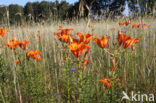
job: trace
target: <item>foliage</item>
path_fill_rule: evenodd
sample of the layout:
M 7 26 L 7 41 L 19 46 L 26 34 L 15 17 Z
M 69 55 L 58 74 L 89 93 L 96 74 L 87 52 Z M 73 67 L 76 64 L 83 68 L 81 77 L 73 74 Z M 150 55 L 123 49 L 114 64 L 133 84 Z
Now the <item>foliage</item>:
M 101 20 L 103 17 L 106 18 L 113 17 L 122 15 L 122 13 L 125 9 L 125 6 L 127 2 L 128 4 L 130 12 L 131 10 L 131 15 L 137 16 L 139 15 L 144 16 L 147 14 L 154 15 L 156 10 L 155 5 L 156 4 L 155 0 L 78 0 L 80 1 L 73 3 L 75 4 L 70 4 L 64 0 L 60 2 L 57 0 L 53 2 L 49 1 L 35 2 L 29 2 L 23 7 L 20 6 L 16 4 L 17 5 L 12 5 L 12 4 L 8 6 L 4 6 L 0 7 L 0 20 L 1 24 L 3 23 L 7 24 L 10 22 L 10 24 L 16 24 L 18 25 L 22 23 L 22 22 L 26 22 L 30 23 L 35 22 L 42 22 L 42 23 L 46 21 L 49 22 L 49 21 L 70 20 L 68 19 L 73 20 L 78 19 L 85 18 L 90 16 L 94 18 L 99 17 Z M 82 16 L 80 12 L 84 13 Z M 9 18 L 6 16 L 9 15 Z M 8 12 L 9 14 L 6 13 Z
M 23 12 L 23 8 L 21 6 L 17 5 L 9 5 L 8 9 L 9 7 L 9 15 L 11 25 L 12 24 L 16 24 L 14 23 L 20 24 L 22 22 Z

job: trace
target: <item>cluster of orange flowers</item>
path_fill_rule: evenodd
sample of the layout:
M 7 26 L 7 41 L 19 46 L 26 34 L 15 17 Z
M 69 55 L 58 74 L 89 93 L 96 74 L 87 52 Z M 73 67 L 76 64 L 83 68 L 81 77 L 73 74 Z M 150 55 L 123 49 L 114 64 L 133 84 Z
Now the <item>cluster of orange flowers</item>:
M 76 33 L 73 35 L 70 34 L 70 31 L 73 29 L 61 29 L 60 28 L 61 32 L 57 33 L 54 34 L 58 37 L 59 40 L 64 42 L 66 43 L 70 43 L 70 44 L 66 46 L 70 49 L 68 50 L 71 51 L 74 55 L 74 56 L 78 58 L 82 55 L 85 50 L 86 50 L 85 55 L 85 57 L 88 53 L 90 49 L 90 46 L 87 44 L 92 40 L 93 40 L 97 43 L 99 47 L 103 48 L 108 47 L 108 41 L 111 37 L 110 36 L 106 37 L 102 36 L 101 38 L 94 38 L 92 37 L 96 35 L 97 34 L 93 34 L 85 33 L 86 34 L 80 33 Z M 78 37 L 79 35 L 79 39 L 77 39 L 73 38 L 77 35 Z
M 109 36 L 107 37 L 103 36 L 100 38 L 94 38 L 92 37 L 96 35 L 97 34 L 81 33 L 76 33 L 73 35 L 70 34 L 70 33 L 72 29 L 60 29 L 61 32 L 55 33 L 55 34 L 60 41 L 67 43 L 70 43 L 66 46 L 70 49 L 68 50 L 71 51 L 76 58 L 79 58 L 83 53 L 85 50 L 84 58 L 87 55 L 90 49 L 90 45 L 87 44 L 92 40 L 93 40 L 97 43 L 100 48 L 105 48 L 109 46 L 108 42 L 111 37 Z M 136 39 L 130 36 L 128 36 L 125 34 L 123 34 L 120 30 L 118 33 L 118 45 L 119 47 L 122 43 L 123 44 L 123 48 L 126 49 L 130 47 L 132 47 L 132 50 L 134 50 L 134 45 L 132 44 L 139 42 L 140 39 Z M 76 39 L 74 38 L 76 35 L 79 36 L 79 39 Z M 130 22 L 131 21 L 127 22 L 130 23 Z M 112 63 L 115 64 L 115 62 Z
M 6 46 L 13 50 L 16 50 L 17 47 L 19 47 L 23 49 L 24 50 L 25 50 L 27 46 L 30 42 L 29 40 L 20 41 L 16 40 L 15 36 L 13 36 L 13 38 L 10 42 L 7 38 L 7 42 L 5 44 L 4 49 Z M 36 60 L 41 61 L 42 59 L 43 58 L 39 55 L 43 54 L 38 50 L 33 51 L 35 50 L 29 50 L 31 51 L 27 51 L 26 56 L 28 60 L 32 57 L 34 59 L 38 59 Z M 6 35 L 9 30 L 4 29 L 0 29 L 0 36 L 3 37 Z M 18 59 L 16 59 L 15 62 L 17 64 L 19 64 L 20 60 Z M 41 31 L 38 31 L 38 35 L 36 36 L 39 36 L 40 32 Z
M 71 51 L 74 55 L 74 56 L 78 58 L 82 55 L 85 50 L 86 50 L 85 55 L 85 57 L 88 53 L 90 49 L 90 46 L 88 44 L 92 38 L 95 34 L 92 35 L 87 33 L 86 34 L 80 33 L 76 33 L 73 35 L 70 34 L 70 31 L 73 29 L 60 29 L 61 32 L 55 33 L 55 34 L 59 40 L 66 43 L 71 43 L 66 46 L 70 49 L 68 50 Z M 80 39 L 76 39 L 74 38 L 76 35 L 79 36 Z
M 131 22 L 131 20 L 129 20 L 125 22 L 119 22 L 119 25 L 122 26 L 128 26 L 130 24 L 132 24 L 132 27 L 133 28 L 138 28 L 143 27 L 141 28 L 150 27 L 152 26 L 145 24 L 133 24 Z
M 116 84 L 117 86 L 119 81 L 120 83 L 120 79 L 111 80 L 113 79 L 111 78 L 103 78 L 102 80 L 98 80 L 98 81 L 103 83 L 107 88 L 111 89 L 112 87 L 112 82 Z
M 74 55 L 74 56 L 78 58 L 79 57 L 82 55 L 85 50 L 86 50 L 85 55 L 84 55 L 85 57 L 88 53 L 90 49 L 90 46 L 88 44 L 92 38 L 95 34 L 92 35 L 87 33 L 86 34 L 80 33 L 75 33 L 75 35 L 78 35 L 80 39 L 72 39 L 70 44 L 66 46 L 70 49 L 68 50 L 71 51 Z
M 30 58 L 34 59 L 38 59 L 36 60 L 40 61 L 42 60 L 42 57 L 39 55 L 43 54 L 38 50 L 29 50 L 31 51 L 27 51 L 26 56 L 29 61 Z
M 91 46 L 87 44 L 93 39 L 93 36 L 97 35 L 95 34 L 83 33 L 85 34 L 78 32 L 80 33 L 74 33 L 76 34 L 72 35 L 70 33 L 72 29 L 58 29 L 62 32 L 55 33 L 55 34 L 59 40 L 63 42 L 68 43 L 67 46 L 69 48 L 69 52 L 73 52 L 71 53 L 77 58 L 79 58 L 83 53 L 85 51 L 84 57 L 87 57 L 85 56 L 89 53 L 90 47 Z M 81 65 L 83 66 L 82 69 L 85 69 L 86 68 L 86 64 L 87 66 L 91 61 L 92 60 L 87 60 L 85 59 L 83 60 Z M 75 37 L 78 36 L 79 38 L 80 39 L 73 38 Z
M 90 49 L 90 46 L 82 42 L 74 41 L 72 43 L 68 45 L 69 49 L 69 51 L 71 51 L 74 55 L 74 56 L 78 58 L 79 57 L 82 55 L 85 50 L 86 49 L 87 49 L 85 53 L 85 57 L 87 55 Z
M 152 27 L 150 25 L 144 24 L 132 24 L 132 28 L 138 28 L 142 27 L 143 28 L 148 27 Z
M 67 46 L 69 48 L 69 52 L 70 50 L 76 58 L 79 58 L 83 53 L 85 50 L 84 58 L 87 55 L 90 49 L 90 45 L 89 44 L 91 40 L 95 41 L 99 47 L 103 49 L 104 48 L 108 48 L 109 46 L 109 39 L 111 39 L 111 38 L 109 35 L 108 37 L 102 36 L 100 38 L 94 37 L 96 38 L 92 38 L 97 34 L 81 33 L 76 33 L 73 35 L 70 34 L 70 31 L 73 29 L 60 29 L 61 32 L 55 33 L 55 34 L 59 40 L 63 42 L 68 43 Z M 118 33 L 118 44 L 117 42 L 118 49 L 121 44 L 122 44 L 124 49 L 126 50 L 127 49 L 130 47 L 134 50 L 134 44 L 139 42 L 140 39 L 131 37 L 132 36 L 126 36 L 128 35 L 124 34 L 120 31 Z M 106 87 L 111 89 L 112 87 L 112 82 L 115 83 L 120 81 L 120 79 L 105 78 L 101 80 L 98 81 L 103 82 L 103 83 Z M 84 59 L 82 64 L 80 65 L 84 65 L 83 69 L 85 69 L 87 64 L 88 65 L 91 61 L 92 60 L 88 60 Z M 112 67 L 111 72 L 113 75 L 113 71 L 115 70 L 115 59 L 112 59 L 113 66 Z M 131 22 L 130 20 L 126 22 L 119 23 L 119 25 L 127 25 L 131 24 Z M 76 36 L 80 37 L 78 38 L 80 39 L 75 39 Z
M 15 37 L 13 37 L 13 39 L 11 41 L 7 40 L 6 46 L 7 46 L 12 49 L 15 50 L 16 50 L 16 49 L 18 46 L 24 49 L 25 50 L 28 43 L 29 45 L 30 41 L 28 40 L 29 41 L 24 40 L 26 41 L 19 41 L 15 39 Z
M 7 29 L 0 28 L 0 37 L 4 37 L 7 33 L 9 30 Z
M 120 27 L 121 26 L 125 26 L 123 25 L 127 26 L 132 23 L 131 22 L 129 19 L 128 21 L 124 22 L 119 22 Z
M 134 45 L 132 44 L 137 43 L 138 43 L 140 39 L 138 38 L 134 38 L 130 36 L 128 36 L 120 31 L 118 31 L 118 48 L 122 43 L 123 45 L 123 47 L 125 50 L 129 48 L 130 46 L 133 51 L 134 49 Z M 107 38 L 105 37 L 100 38 L 102 39 L 94 38 L 94 42 L 95 40 L 99 46 L 99 47 L 104 48 L 108 46 L 108 39 L 110 39 L 109 35 Z M 106 87 L 111 89 L 112 87 L 112 79 L 110 78 L 105 78 L 101 80 L 98 80 L 103 83 Z M 115 67 L 115 60 L 114 59 L 112 60 L 113 64 L 111 71 L 111 73 L 114 71 Z M 115 79 L 113 82 L 119 81 L 117 82 L 121 81 L 118 79 Z
M 140 28 L 142 26 L 139 24 L 132 24 L 132 28 Z
M 72 38 L 75 36 L 71 35 L 70 36 L 70 31 L 73 29 L 58 29 L 62 32 L 56 33 L 55 34 L 58 38 L 60 41 L 67 43 L 69 43 L 71 37 Z

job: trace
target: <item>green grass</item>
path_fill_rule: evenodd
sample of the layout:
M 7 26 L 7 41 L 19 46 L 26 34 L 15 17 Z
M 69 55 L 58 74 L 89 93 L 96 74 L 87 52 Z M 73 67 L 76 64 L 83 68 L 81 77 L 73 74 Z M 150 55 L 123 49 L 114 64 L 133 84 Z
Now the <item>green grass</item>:
M 64 103 L 68 102 L 75 103 L 79 102 L 84 103 L 121 103 L 121 99 L 123 95 L 121 91 L 125 91 L 130 94 L 132 91 L 144 93 L 151 93 L 150 89 L 156 85 L 156 69 L 155 65 L 156 59 L 156 28 L 156 24 L 155 19 L 147 18 L 141 21 L 146 24 L 151 25 L 151 29 L 136 29 L 138 28 L 132 29 L 131 26 L 125 27 L 120 27 L 118 24 L 119 21 L 112 21 L 110 20 L 98 22 L 92 22 L 93 28 L 87 28 L 87 22 L 72 23 L 68 24 L 63 22 L 64 28 L 70 28 L 74 29 L 71 33 L 73 34 L 79 32 L 85 33 L 85 32 L 93 34 L 94 33 L 99 34 L 95 37 L 110 35 L 109 46 L 111 52 L 114 52 L 113 42 L 117 42 L 116 36 L 119 30 L 127 31 L 126 34 L 136 38 L 140 38 L 141 39 L 139 43 L 135 44 L 135 51 L 125 50 L 121 47 L 120 49 L 121 51 L 118 58 L 116 58 L 116 66 L 114 74 L 114 78 L 120 78 L 122 84 L 118 86 L 120 87 L 113 86 L 113 90 L 106 88 L 103 83 L 97 81 L 105 77 L 110 77 L 109 71 L 111 70 L 112 64 L 112 60 L 110 55 L 102 49 L 98 47 L 96 43 L 93 41 L 88 45 L 91 45 L 91 49 L 87 57 L 89 59 L 92 61 L 85 70 L 81 70 L 81 66 L 80 63 L 83 58 L 83 55 L 77 60 L 71 53 L 67 53 L 68 49 L 65 51 L 62 46 L 62 43 L 54 36 L 54 32 L 58 32 L 58 25 L 60 25 L 56 23 L 41 25 L 36 25 L 21 27 L 16 27 L 12 26 L 9 31 L 8 36 L 9 40 L 12 40 L 12 36 L 15 35 L 17 40 L 30 40 L 31 42 L 27 47 L 25 51 L 21 48 L 17 48 L 15 52 L 8 47 L 4 49 L 2 48 L 6 40 L 6 36 L 0 40 L 1 44 L 0 55 L 0 102 L 5 103 Z M 38 49 L 42 52 L 42 57 L 43 59 L 40 63 L 32 59 L 28 61 L 26 58 L 26 51 L 31 50 L 35 50 Z M 37 34 L 40 29 L 41 37 L 41 43 L 38 42 L 38 39 L 34 39 L 32 35 Z M 19 57 L 20 63 L 16 65 L 15 60 Z M 140 23 L 140 19 L 131 21 L 134 23 Z M 114 32 L 109 29 L 113 27 L 117 29 Z M 77 70 L 75 72 L 71 72 L 71 68 L 75 68 Z M 115 91 L 119 93 L 116 96 L 114 93 Z M 68 61 L 63 60 L 67 56 Z M 125 101 L 123 101 L 129 103 L 131 102 Z

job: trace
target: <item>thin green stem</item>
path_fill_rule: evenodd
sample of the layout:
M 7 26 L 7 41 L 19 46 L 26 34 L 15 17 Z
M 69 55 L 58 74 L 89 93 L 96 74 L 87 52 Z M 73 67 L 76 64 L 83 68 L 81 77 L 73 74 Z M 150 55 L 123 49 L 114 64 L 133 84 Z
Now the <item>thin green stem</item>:
M 79 62 L 79 76 L 78 81 L 80 85 L 79 88 L 79 92 L 80 96 L 79 94 L 80 98 L 79 96 L 79 101 L 77 102 L 81 103 L 83 97 L 82 90 L 82 84 L 83 86 L 82 81 L 82 72 L 80 63 L 80 59 L 78 60 Z
M 70 103 L 70 71 L 68 59 L 66 61 L 66 68 L 67 82 L 67 89 L 68 95 L 67 96 L 68 100 L 67 103 Z M 65 52 L 65 57 L 68 58 L 67 52 L 66 54 Z
M 3 102 L 4 103 L 5 103 L 5 101 L 2 91 L 0 86 L 0 91 Z

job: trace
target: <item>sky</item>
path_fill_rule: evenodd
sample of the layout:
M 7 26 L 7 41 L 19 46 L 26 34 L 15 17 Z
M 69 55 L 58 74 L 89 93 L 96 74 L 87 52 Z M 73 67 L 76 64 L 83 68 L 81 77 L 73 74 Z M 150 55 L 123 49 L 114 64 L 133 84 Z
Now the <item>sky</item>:
M 23 6 L 28 2 L 32 2 L 39 1 L 39 2 L 44 1 L 50 1 L 54 2 L 56 0 L 0 0 L 0 5 L 6 5 L 13 4 L 17 4 Z M 73 3 L 79 0 L 64 0 L 70 3 Z M 57 0 L 60 1 L 62 0 Z
M 123 13 L 125 16 L 129 16 L 129 14 L 130 10 L 129 12 L 128 2 L 126 0 L 125 11 L 124 9 Z

